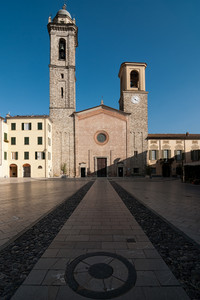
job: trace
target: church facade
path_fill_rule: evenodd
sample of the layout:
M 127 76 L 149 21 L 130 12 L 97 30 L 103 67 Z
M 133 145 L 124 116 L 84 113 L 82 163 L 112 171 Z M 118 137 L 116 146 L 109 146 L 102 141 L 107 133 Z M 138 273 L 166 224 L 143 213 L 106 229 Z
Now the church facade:
M 75 55 L 78 44 L 78 29 L 74 20 L 64 6 L 53 19 L 49 18 L 47 27 L 50 39 L 50 57 L 49 72 L 50 98 L 49 115 L 21 116 L 13 116 L 7 115 L 5 119 L 0 116 L 0 177 L 59 177 L 63 174 L 72 178 L 89 176 L 106 177 L 120 177 L 144 175 L 165 176 L 172 176 L 181 175 L 185 166 L 190 169 L 195 169 L 194 173 L 200 177 L 200 134 L 148 134 L 148 106 L 147 99 L 148 93 L 145 87 L 145 77 L 146 63 L 132 62 L 125 62 L 121 64 L 119 71 L 120 87 L 119 110 L 105 105 L 102 100 L 100 105 L 80 111 L 76 111 L 76 64 Z
M 52 151 L 53 173 L 55 175 L 60 174 L 60 166 L 66 165 L 66 172 L 69 177 L 76 177 L 92 175 L 99 176 L 128 176 L 134 173 L 144 174 L 146 162 L 148 126 L 147 121 L 147 93 L 145 90 L 145 73 L 146 63 L 140 63 L 126 62 L 121 65 L 119 72 L 120 84 L 120 91 L 119 110 L 114 109 L 103 104 L 103 102 L 98 106 L 76 113 L 75 77 L 75 52 L 78 44 L 77 39 L 77 28 L 68 11 L 63 7 L 57 14 L 53 20 L 49 19 L 48 30 L 50 37 L 50 118 L 53 122 L 52 143 Z

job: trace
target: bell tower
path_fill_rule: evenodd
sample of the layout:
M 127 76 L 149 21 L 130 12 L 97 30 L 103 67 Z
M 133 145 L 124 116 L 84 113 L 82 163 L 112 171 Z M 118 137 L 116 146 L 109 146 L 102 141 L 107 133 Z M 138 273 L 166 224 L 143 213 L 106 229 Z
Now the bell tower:
M 78 45 L 77 36 L 78 29 L 75 23 L 75 19 L 72 20 L 70 13 L 66 9 L 66 5 L 64 5 L 62 9 L 59 10 L 53 20 L 49 16 L 48 26 L 47 26 L 50 38 L 50 62 L 49 66 L 50 84 L 50 117 L 53 122 L 52 141 L 53 139 L 52 148 L 53 174 L 59 176 L 61 173 L 61 168 L 65 165 L 66 174 L 72 178 L 74 175 L 74 124 L 73 113 L 76 107 L 75 84 L 75 52 Z
M 145 172 L 147 149 L 148 124 L 147 105 L 147 97 L 148 93 L 145 88 L 145 71 L 147 64 L 145 63 L 128 62 L 125 62 L 121 65 L 119 73 L 120 83 L 120 90 L 119 109 L 127 113 L 131 113 L 130 118 L 130 134 L 129 138 L 130 144 L 130 154 L 129 152 L 130 161 L 129 168 L 131 169 L 131 173 L 136 174 L 144 174 Z

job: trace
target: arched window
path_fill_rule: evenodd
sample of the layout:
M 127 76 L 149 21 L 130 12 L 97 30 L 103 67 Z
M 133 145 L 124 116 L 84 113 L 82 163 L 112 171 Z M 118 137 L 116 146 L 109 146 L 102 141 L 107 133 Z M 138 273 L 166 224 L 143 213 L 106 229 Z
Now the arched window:
M 130 87 L 133 88 L 138 88 L 139 86 L 139 73 L 137 71 L 133 70 L 132 72 L 131 70 L 130 77 Z
M 66 56 L 66 41 L 64 39 L 60 39 L 59 44 L 59 59 L 64 60 L 65 60 Z

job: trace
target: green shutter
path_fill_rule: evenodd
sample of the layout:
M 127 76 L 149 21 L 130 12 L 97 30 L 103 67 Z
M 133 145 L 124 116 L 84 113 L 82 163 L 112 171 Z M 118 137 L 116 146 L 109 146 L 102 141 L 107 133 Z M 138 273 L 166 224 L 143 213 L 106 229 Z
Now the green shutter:
M 35 152 L 35 158 L 37 161 L 37 152 Z
M 24 123 L 22 123 L 22 130 L 24 130 Z
M 32 128 L 32 124 L 30 122 L 29 124 L 29 130 L 33 129 Z
M 171 150 L 168 150 L 168 158 L 171 158 Z
M 177 150 L 174 150 L 174 157 L 177 162 Z
M 16 160 L 18 160 L 18 152 L 16 152 Z
M 4 152 L 4 160 L 7 160 L 7 152 Z
M 149 160 L 152 160 L 152 150 L 149 150 Z
M 156 160 L 160 159 L 159 158 L 159 150 L 156 150 Z
M 45 152 L 43 152 L 43 159 L 45 159 Z
M 42 130 L 42 123 L 40 121 L 38 124 L 38 130 Z
M 38 137 L 38 145 L 42 145 L 42 137 Z
M 160 158 L 164 159 L 164 150 L 161 151 L 161 155 L 162 157 Z

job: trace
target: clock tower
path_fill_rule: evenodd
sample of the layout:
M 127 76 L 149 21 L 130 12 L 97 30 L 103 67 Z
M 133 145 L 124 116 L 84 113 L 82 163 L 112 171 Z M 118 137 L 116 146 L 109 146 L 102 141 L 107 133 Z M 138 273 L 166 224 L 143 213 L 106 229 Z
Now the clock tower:
M 130 117 L 129 130 L 130 128 L 129 143 L 130 147 L 129 158 L 130 156 L 129 165 L 129 169 L 131 172 L 131 174 L 145 174 L 146 159 L 147 149 L 148 121 L 147 108 L 147 93 L 145 87 L 145 71 L 147 64 L 145 63 L 128 62 L 124 62 L 121 66 L 119 71 L 120 85 L 120 92 L 119 109 L 123 111 L 131 114 Z

